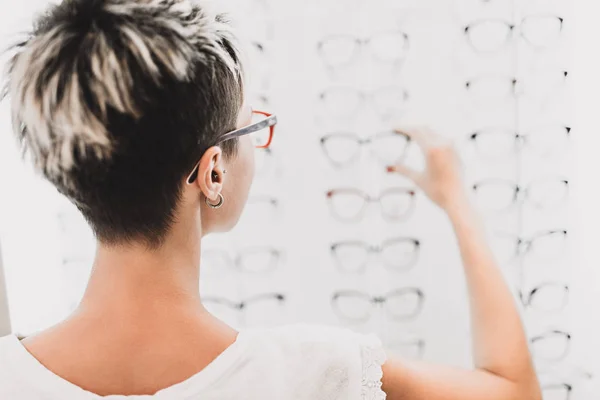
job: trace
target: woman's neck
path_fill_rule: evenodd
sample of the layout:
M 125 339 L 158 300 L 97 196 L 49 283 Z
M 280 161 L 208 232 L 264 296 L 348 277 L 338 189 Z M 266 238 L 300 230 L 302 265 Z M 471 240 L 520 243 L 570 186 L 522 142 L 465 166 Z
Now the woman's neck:
M 99 243 L 91 275 L 80 306 L 80 310 L 108 311 L 112 313 L 124 310 L 129 314 L 138 311 L 146 313 L 156 308 L 165 310 L 182 307 L 201 307 L 199 291 L 200 235 L 197 229 L 182 229 L 178 227 L 158 250 L 150 250 L 142 245 L 134 245 L 110 246 Z

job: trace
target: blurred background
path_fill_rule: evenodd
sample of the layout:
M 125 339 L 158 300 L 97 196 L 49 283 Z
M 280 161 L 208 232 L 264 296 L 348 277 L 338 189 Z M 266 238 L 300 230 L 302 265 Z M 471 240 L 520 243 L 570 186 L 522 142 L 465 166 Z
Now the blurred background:
M 486 222 L 494 251 L 522 312 L 546 400 L 591 399 L 598 363 L 587 355 L 593 346 L 588 335 L 577 333 L 578 319 L 586 319 L 595 306 L 578 302 L 577 291 L 586 290 L 586 274 L 572 263 L 574 247 L 572 178 L 573 150 L 570 49 L 572 26 L 568 0 L 331 0 L 295 2 L 267 0 L 229 0 L 218 6 L 228 10 L 241 38 L 245 55 L 250 100 L 254 108 L 276 113 L 280 119 L 270 150 L 257 150 L 257 176 L 243 218 L 233 232 L 204 238 L 201 289 L 206 307 L 237 328 L 282 324 L 300 321 L 334 325 L 380 334 L 390 355 L 469 366 L 470 362 L 470 332 L 465 285 L 455 241 L 445 215 L 403 178 L 385 173 L 385 166 L 400 161 L 418 168 L 423 163 L 414 144 L 391 130 L 399 125 L 426 124 L 455 140 L 464 162 L 468 187 Z M 68 315 L 77 305 L 89 274 L 95 246 L 93 235 L 74 207 L 23 163 L 10 130 L 9 103 L 0 104 L 0 182 L 0 334 L 11 332 L 26 335 L 49 326 Z M 2 5 L 0 16 L 3 48 L 30 26 L 31 16 L 49 3 L 45 0 L 23 0 L 16 6 Z

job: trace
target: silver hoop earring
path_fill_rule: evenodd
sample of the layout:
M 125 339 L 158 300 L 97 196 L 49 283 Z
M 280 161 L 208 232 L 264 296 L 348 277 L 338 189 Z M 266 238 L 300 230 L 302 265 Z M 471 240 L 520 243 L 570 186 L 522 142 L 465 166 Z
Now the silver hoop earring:
M 219 199 L 218 203 L 214 204 L 210 203 L 208 198 L 206 196 L 205 201 L 205 202 L 210 208 L 217 209 L 221 207 L 223 205 L 224 201 L 224 197 L 220 192 L 218 195 Z

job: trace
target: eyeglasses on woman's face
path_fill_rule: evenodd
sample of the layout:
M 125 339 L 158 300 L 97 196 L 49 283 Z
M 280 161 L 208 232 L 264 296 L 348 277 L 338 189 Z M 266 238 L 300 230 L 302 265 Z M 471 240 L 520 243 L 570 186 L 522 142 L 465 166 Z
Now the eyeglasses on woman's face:
M 252 121 L 250 125 L 226 133 L 221 136 L 216 143 L 217 145 L 226 141 L 241 137 L 247 135 L 252 135 L 250 136 L 255 147 L 261 149 L 268 149 L 271 143 L 274 133 L 275 126 L 278 122 L 276 116 L 267 112 L 255 110 L 252 110 Z M 197 178 L 198 173 L 199 163 L 197 163 L 186 181 L 190 184 Z

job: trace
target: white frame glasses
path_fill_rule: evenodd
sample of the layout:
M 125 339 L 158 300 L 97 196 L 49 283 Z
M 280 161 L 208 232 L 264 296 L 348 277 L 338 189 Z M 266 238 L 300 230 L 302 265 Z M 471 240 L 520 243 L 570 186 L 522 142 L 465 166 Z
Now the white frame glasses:
M 517 132 L 513 129 L 504 127 L 488 127 L 480 129 L 470 134 L 468 138 L 475 147 L 479 155 L 491 160 L 504 159 L 518 155 L 523 148 L 530 148 L 540 156 L 546 158 L 567 153 L 570 140 L 571 129 L 568 125 L 552 124 L 537 127 L 529 130 L 524 133 Z M 553 142 L 548 145 L 550 134 L 552 134 Z
M 406 219 L 413 211 L 415 204 L 415 197 L 416 193 L 413 189 L 398 187 L 383 189 L 377 197 L 372 197 L 360 189 L 352 188 L 341 188 L 329 190 L 326 194 L 328 199 L 328 203 L 332 216 L 342 222 L 357 222 L 363 219 L 368 203 L 379 203 L 381 210 L 381 214 L 384 219 L 388 221 L 401 221 Z M 396 210 L 391 212 L 394 207 L 402 208 L 400 211 Z M 351 208 L 356 208 L 351 213 L 347 210 Z M 339 203 L 346 200 L 345 204 Z M 353 202 L 350 207 L 348 203 Z M 339 210 L 344 207 L 346 210 Z M 347 196 L 342 199 L 341 196 Z
M 563 283 L 548 281 L 550 282 L 543 282 L 528 290 L 519 290 L 518 295 L 519 299 L 525 308 L 545 312 L 559 312 L 565 309 L 569 302 L 569 286 Z M 547 302 L 551 304 L 549 307 L 548 304 L 540 305 L 540 299 L 536 303 L 535 299 L 547 298 L 552 297 L 551 301 L 555 302 L 553 303 Z
M 354 290 L 341 290 L 333 293 L 331 300 L 331 304 L 334 311 L 340 318 L 348 321 L 362 323 L 368 321 L 372 316 L 375 309 L 381 307 L 386 311 L 386 315 L 395 320 L 408 320 L 413 319 L 419 315 L 424 307 L 425 295 L 421 289 L 414 287 L 405 287 L 390 291 L 386 295 L 374 296 L 362 291 Z M 342 301 L 347 301 L 362 302 L 364 307 L 363 311 L 352 315 L 345 311 L 345 307 L 340 306 Z M 399 312 L 393 309 L 390 304 L 392 300 L 400 301 L 400 299 L 409 303 L 413 303 L 407 311 Z M 355 312 L 359 309 L 356 307 L 352 307 Z
M 393 130 L 389 130 L 380 132 L 370 136 L 362 137 L 356 133 L 346 132 L 340 132 L 328 133 L 320 138 L 320 142 L 323 152 L 330 163 L 335 167 L 339 168 L 346 167 L 353 164 L 360 156 L 361 150 L 368 145 L 375 158 L 385 165 L 392 165 L 399 162 L 405 158 L 411 141 L 410 137 L 405 134 L 399 133 Z M 384 155 L 382 150 L 376 145 L 382 142 L 386 150 L 397 149 L 398 156 L 391 158 L 388 154 Z M 343 159 L 336 155 L 340 153 L 347 153 Z M 391 141 L 397 142 L 392 145 Z M 337 146 L 337 150 L 333 148 Z
M 251 246 L 243 248 L 233 253 L 228 250 L 221 248 L 208 248 L 203 254 L 202 267 L 211 272 L 217 272 L 215 266 L 211 266 L 211 258 L 215 259 L 217 256 L 222 260 L 227 267 L 234 271 L 259 274 L 272 272 L 276 270 L 281 266 L 284 256 L 284 251 L 274 246 L 267 245 L 263 246 Z M 262 254 L 268 256 L 269 262 L 259 268 L 249 268 L 245 260 L 257 254 Z M 205 268 L 204 264 L 208 264 Z
M 571 333 L 556 329 L 552 329 L 530 338 L 530 343 L 533 356 L 538 359 L 547 362 L 557 362 L 563 360 L 569 355 L 571 342 Z M 541 354 L 540 347 L 542 343 L 551 341 L 552 340 L 560 340 L 562 348 L 557 354 L 547 355 L 549 354 Z M 553 346 L 553 351 L 556 351 L 556 346 Z
M 464 33 L 469 44 L 475 52 L 484 54 L 497 52 L 503 49 L 511 42 L 517 30 L 522 38 L 531 46 L 536 49 L 547 49 L 556 43 L 559 39 L 563 30 L 564 18 L 551 14 L 534 14 L 524 17 L 518 25 L 499 19 L 482 19 L 471 23 L 464 28 Z M 553 34 L 544 38 L 536 37 L 536 34 L 542 33 L 542 27 Z M 538 26 L 534 26 L 537 22 Z
M 409 93 L 405 87 L 394 85 L 383 86 L 369 91 L 362 90 L 352 86 L 332 86 L 326 89 L 319 94 L 319 101 L 320 101 L 326 116 L 338 118 L 347 118 L 352 117 L 356 114 L 365 110 L 365 105 L 369 104 L 371 109 L 382 119 L 386 120 L 395 115 L 400 115 L 405 109 L 410 98 Z
M 397 65 L 401 65 L 407 58 L 410 47 L 409 35 L 401 30 L 390 30 L 376 33 L 368 37 L 361 38 L 350 34 L 336 34 L 327 36 L 318 42 L 317 47 L 318 52 L 323 62 L 327 67 L 332 69 L 345 67 L 353 63 L 364 49 L 368 47 L 373 57 L 380 62 Z M 396 40 L 401 42 L 401 46 L 394 46 L 393 50 L 398 50 L 397 54 L 390 50 L 390 46 L 385 46 L 387 51 L 376 52 L 378 48 L 384 46 L 383 39 L 395 36 Z M 334 61 L 332 54 L 335 47 L 338 51 L 345 50 L 346 55 L 342 57 L 338 56 L 338 59 Z
M 376 257 L 386 269 L 396 272 L 404 272 L 409 270 L 417 264 L 420 251 L 421 243 L 418 239 L 403 237 L 388 238 L 379 244 L 375 245 L 360 240 L 335 242 L 330 246 L 331 254 L 339 270 L 345 273 L 364 273 L 374 257 Z M 394 257 L 384 257 L 385 251 L 400 244 L 403 253 L 410 252 L 410 254 L 403 260 L 394 253 Z M 347 258 L 343 256 L 344 249 L 350 252 L 349 256 L 355 264 L 352 268 L 344 260 Z M 395 263 L 389 259 L 394 258 Z M 402 262 L 398 263 L 399 258 Z
M 475 196 L 476 201 L 482 210 L 494 212 L 502 212 L 512 209 L 515 205 L 520 205 L 526 202 L 537 209 L 553 209 L 565 204 L 568 197 L 569 189 L 569 181 L 563 178 L 558 177 L 554 178 L 539 178 L 532 181 L 526 186 L 520 185 L 511 180 L 494 178 L 482 180 L 476 183 L 472 186 Z M 541 196 L 538 192 L 544 188 L 544 184 L 548 190 L 548 185 L 554 186 L 551 194 L 547 189 Z M 549 202 L 543 203 L 541 202 L 549 200 Z

